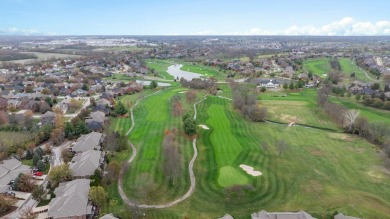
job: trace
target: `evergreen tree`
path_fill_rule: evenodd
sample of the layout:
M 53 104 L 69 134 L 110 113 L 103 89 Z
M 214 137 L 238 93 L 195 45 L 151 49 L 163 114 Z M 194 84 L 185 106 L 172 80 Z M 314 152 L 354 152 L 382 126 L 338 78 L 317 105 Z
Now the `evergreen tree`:
M 123 103 L 119 101 L 116 106 L 115 109 L 115 113 L 119 115 L 123 115 L 127 113 L 128 111 L 125 107 Z

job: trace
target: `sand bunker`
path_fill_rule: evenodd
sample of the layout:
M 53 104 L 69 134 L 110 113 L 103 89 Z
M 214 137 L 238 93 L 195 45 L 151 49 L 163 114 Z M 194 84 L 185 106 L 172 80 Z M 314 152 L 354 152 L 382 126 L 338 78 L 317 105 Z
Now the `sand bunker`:
M 210 128 L 205 125 L 199 125 L 200 127 L 204 129 L 209 130 L 209 129 Z
M 186 93 L 188 91 L 180 91 L 182 92 L 177 92 L 181 94 L 182 93 Z
M 247 174 L 254 176 L 259 176 L 263 174 L 259 171 L 254 170 L 254 168 L 250 166 L 242 164 L 238 166 L 240 166 L 240 168 L 242 168 L 246 173 L 247 171 Z

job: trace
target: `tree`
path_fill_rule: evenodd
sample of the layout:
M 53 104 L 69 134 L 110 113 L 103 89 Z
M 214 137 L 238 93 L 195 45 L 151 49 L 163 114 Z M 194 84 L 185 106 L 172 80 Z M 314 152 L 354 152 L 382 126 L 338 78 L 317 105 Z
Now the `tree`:
M 23 192 L 30 192 L 34 190 L 36 186 L 35 180 L 33 179 L 32 175 L 28 174 L 21 174 L 19 179 L 18 186 L 19 190 Z
M 191 136 L 195 135 L 197 130 L 196 128 L 196 124 L 194 120 L 190 118 L 187 118 L 184 122 L 184 129 L 185 133 L 189 135 L 190 136 Z
M 10 210 L 12 206 L 14 206 L 17 202 L 18 200 L 16 198 L 12 197 L 8 197 L 3 194 L 0 194 L 0 211 L 2 212 Z
M 90 188 L 89 195 L 88 194 L 89 200 L 90 200 L 96 205 L 100 207 L 104 206 L 107 200 L 107 194 L 103 187 L 99 186 L 94 186 Z
M 116 114 L 121 115 L 123 115 L 127 113 L 128 111 L 125 107 L 123 103 L 120 101 L 119 101 L 115 107 L 115 110 L 114 110 Z
M 25 206 L 24 208 L 23 206 L 22 212 L 21 210 L 20 217 L 18 218 L 23 219 L 36 219 L 38 217 L 37 214 L 34 214 L 32 206 Z
M 276 144 L 276 146 L 280 157 L 282 155 L 282 151 L 283 152 L 288 149 L 289 145 L 283 140 L 279 140 Z
M 71 160 L 73 156 L 72 152 L 69 150 L 65 148 L 63 150 L 62 148 L 61 154 L 61 158 L 64 162 L 65 163 L 69 163 Z
M 151 81 L 150 85 L 149 86 L 150 89 L 154 89 L 157 88 L 158 85 L 156 81 Z
M 104 177 L 104 180 L 107 185 L 111 183 L 112 181 L 117 179 L 119 175 L 120 170 L 120 166 L 118 162 L 114 160 L 108 164 L 107 165 L 106 170 L 107 172 Z
M 347 110 L 349 111 L 345 112 L 345 121 L 347 132 L 352 133 L 353 133 L 356 120 L 357 119 L 359 115 L 359 111 L 355 110 Z
M 185 94 L 187 103 L 188 102 L 189 103 L 194 103 L 194 102 L 196 98 L 196 93 L 197 95 L 196 91 L 192 90 L 189 90 L 191 91 L 187 91 Z
M 56 185 L 61 182 L 65 181 L 71 178 L 71 170 L 70 170 L 68 165 L 66 164 L 62 164 L 52 168 L 49 174 L 49 178 L 52 182 L 55 186 Z
M 288 89 L 288 84 L 286 83 L 283 84 L 283 89 L 286 90 Z
M 38 161 L 39 161 L 43 158 L 42 157 L 39 153 L 35 152 L 33 156 L 33 165 L 37 165 Z
M 45 193 L 45 191 L 42 185 L 37 187 L 33 190 L 32 195 L 33 199 L 37 201 L 38 202 L 42 201 L 44 197 Z
M 39 171 L 45 171 L 46 167 L 45 163 L 41 160 L 40 159 L 37 163 L 37 167 Z
M 82 90 L 87 91 L 89 90 L 89 88 L 88 84 L 84 83 L 82 86 Z
M 289 89 L 292 90 L 295 88 L 294 83 L 291 81 L 289 85 Z

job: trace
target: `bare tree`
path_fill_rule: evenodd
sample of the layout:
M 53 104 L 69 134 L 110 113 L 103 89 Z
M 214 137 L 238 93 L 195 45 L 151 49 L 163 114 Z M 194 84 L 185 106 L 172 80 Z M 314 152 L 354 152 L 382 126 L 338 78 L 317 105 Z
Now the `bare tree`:
M 196 93 L 197 95 L 196 91 L 192 90 L 190 91 L 189 91 L 185 93 L 186 99 L 186 100 L 188 103 L 192 103 L 194 102 L 196 98 Z
M 33 219 L 37 218 L 37 214 L 35 214 L 34 215 L 32 206 L 28 207 L 30 206 L 25 206 L 22 210 L 20 215 L 20 219 Z
M 174 185 L 177 178 L 180 176 L 181 172 L 181 167 L 180 163 L 181 157 L 179 153 L 178 148 L 175 144 L 175 131 L 171 132 L 165 132 L 168 133 L 164 136 L 163 145 L 163 150 L 165 159 L 164 166 L 164 171 L 166 175 L 169 179 L 170 184 Z
M 357 110 L 348 110 L 347 112 L 346 110 L 344 117 L 345 115 L 345 122 L 347 131 L 351 133 L 354 131 L 355 124 L 357 119 L 359 115 L 359 111 Z
M 289 146 L 284 140 L 280 140 L 276 143 L 276 147 L 278 151 L 279 155 L 280 156 L 281 156 L 283 152 L 287 150 Z

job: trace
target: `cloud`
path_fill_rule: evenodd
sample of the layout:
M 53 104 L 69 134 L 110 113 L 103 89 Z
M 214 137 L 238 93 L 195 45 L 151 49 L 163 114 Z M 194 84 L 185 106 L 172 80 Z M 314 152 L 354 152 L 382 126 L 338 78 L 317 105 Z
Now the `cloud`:
M 242 32 L 233 32 L 217 33 L 214 31 L 203 31 L 198 34 L 194 33 L 194 35 L 249 35 L 303 35 L 326 36 L 373 36 L 390 35 L 390 21 L 383 20 L 375 22 L 376 23 L 365 21 L 356 21 L 351 17 L 345 17 L 338 21 L 335 21 L 325 25 L 317 27 L 309 25 L 297 26 L 299 25 L 293 25 L 286 29 L 277 31 L 279 30 L 274 31 L 257 28 L 252 28 L 251 30 Z
M 33 29 L 22 29 L 14 27 L 10 28 L 0 28 L 0 35 L 16 35 L 31 36 L 48 35 L 56 35 L 56 33 L 51 33 L 41 32 L 37 30 Z

